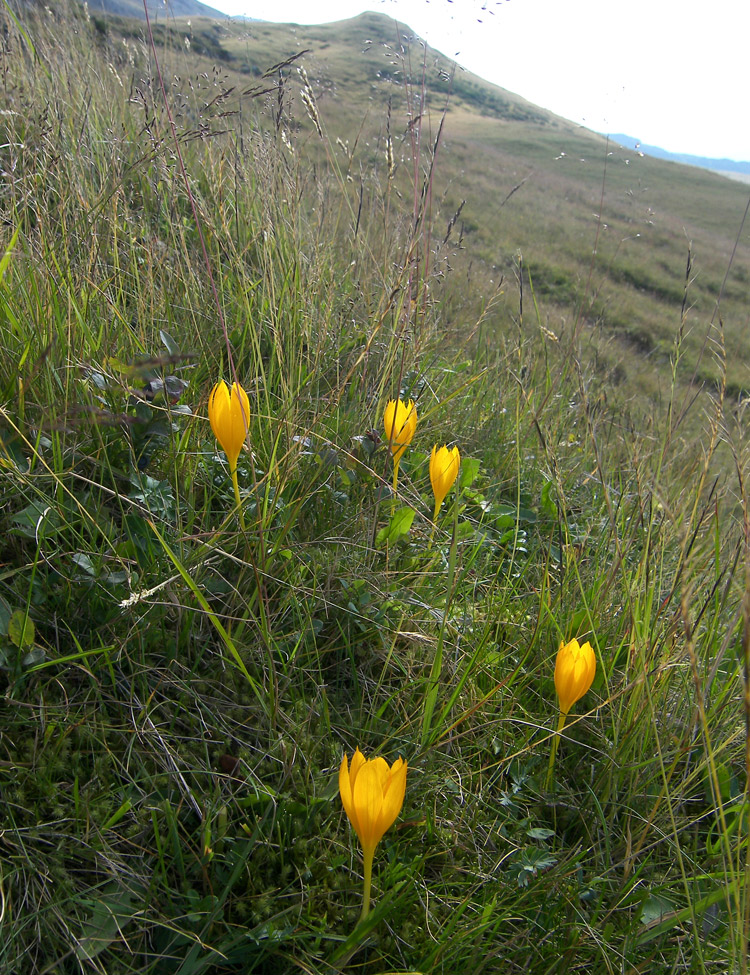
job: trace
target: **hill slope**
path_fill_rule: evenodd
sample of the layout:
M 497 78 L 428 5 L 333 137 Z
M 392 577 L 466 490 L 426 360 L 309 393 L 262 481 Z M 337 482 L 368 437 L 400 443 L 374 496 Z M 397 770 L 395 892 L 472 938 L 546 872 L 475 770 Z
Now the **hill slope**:
M 659 397 L 677 333 L 683 335 L 679 371 L 684 381 L 718 382 L 723 366 L 705 353 L 707 329 L 718 321 L 715 304 L 720 296 L 729 389 L 736 394 L 750 387 L 745 331 L 747 323 L 746 299 L 750 250 L 746 238 L 740 238 L 731 268 L 729 264 L 747 198 L 742 186 L 711 173 L 644 156 L 618 146 L 460 68 L 385 15 L 368 13 L 344 22 L 310 26 L 231 21 L 193 23 L 186 52 L 184 32 L 162 24 L 156 41 L 171 49 L 180 74 L 196 69 L 202 55 L 226 72 L 227 104 L 257 113 L 258 124 L 273 127 L 280 100 L 289 116 L 288 136 L 294 149 L 321 163 L 339 139 L 339 164 L 350 170 L 353 198 L 360 193 L 357 168 L 385 158 L 389 131 L 397 170 L 395 185 L 409 193 L 401 179 L 412 173 L 413 127 L 418 118 L 423 136 L 420 152 L 437 147 L 430 170 L 430 198 L 446 227 L 458 210 L 463 252 L 452 264 L 467 274 L 461 289 L 471 308 L 461 312 L 471 318 L 486 303 L 500 279 L 517 280 L 521 255 L 524 281 L 544 304 L 544 317 L 554 332 L 582 331 L 604 379 L 623 384 L 625 393 Z M 487 327 L 506 333 L 518 310 L 517 287 L 505 287 L 505 296 L 486 318 Z M 300 96 L 306 84 L 296 69 L 305 68 L 325 138 L 322 142 Z M 113 17 L 110 30 L 137 37 L 141 28 Z M 687 279 L 689 321 L 680 323 Z
M 197 0 L 168 0 L 166 6 L 163 0 L 148 0 L 149 15 L 156 18 L 171 17 L 196 17 L 200 16 L 221 19 L 227 17 L 223 13 Z M 99 11 L 124 17 L 145 18 L 143 0 L 88 0 L 88 8 L 93 11 Z

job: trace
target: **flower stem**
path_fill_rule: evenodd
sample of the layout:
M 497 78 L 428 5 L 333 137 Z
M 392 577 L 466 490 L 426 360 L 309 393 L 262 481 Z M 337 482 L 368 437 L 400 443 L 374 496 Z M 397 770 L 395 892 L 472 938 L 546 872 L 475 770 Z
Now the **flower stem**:
M 396 495 L 397 489 L 398 474 L 399 468 L 400 459 L 394 460 L 393 479 L 392 485 L 394 497 Z
M 433 517 L 433 523 L 430 532 L 428 547 L 431 547 L 433 543 L 436 529 L 440 506 L 436 501 Z
M 237 507 L 240 526 L 243 531 L 245 530 L 245 525 L 242 507 L 242 502 L 239 490 L 237 470 L 236 463 L 230 470 Z
M 364 860 L 363 904 L 359 921 L 360 923 L 369 915 L 372 874 L 372 870 L 374 850 L 363 850 Z
M 564 727 L 567 716 L 567 712 L 561 711 L 555 736 L 553 739 L 545 787 L 548 792 L 551 787 L 553 778 L 554 767 L 560 738 L 560 734 Z

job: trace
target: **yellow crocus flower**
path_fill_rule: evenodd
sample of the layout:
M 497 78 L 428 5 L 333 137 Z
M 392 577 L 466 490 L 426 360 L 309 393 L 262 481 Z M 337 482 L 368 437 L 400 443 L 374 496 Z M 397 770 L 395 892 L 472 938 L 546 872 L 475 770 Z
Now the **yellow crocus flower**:
M 213 387 L 208 400 L 208 414 L 212 429 L 218 442 L 226 454 L 231 471 L 236 468 L 239 455 L 245 442 L 249 425 L 250 413 L 249 399 L 245 390 L 239 383 L 234 382 L 230 389 L 222 379 Z
M 546 785 L 549 790 L 552 783 L 553 773 L 560 733 L 563 729 L 569 712 L 573 705 L 585 695 L 591 687 L 596 671 L 596 656 L 588 640 L 582 646 L 575 638 L 566 644 L 561 643 L 557 654 L 554 679 L 560 710 L 556 734 L 552 742 Z
M 432 450 L 429 466 L 430 478 L 435 498 L 434 521 L 437 520 L 439 510 L 444 500 L 455 481 L 458 475 L 460 464 L 460 453 L 458 447 L 448 449 L 445 445 L 439 448 L 435 445 Z
M 398 401 L 390 400 L 386 406 L 384 416 L 384 425 L 387 442 L 393 457 L 394 470 L 393 479 L 393 488 L 396 492 L 399 465 L 402 457 L 415 435 L 417 423 L 417 411 L 414 403 L 410 399 L 405 405 L 400 398 Z
M 250 407 L 247 393 L 238 382 L 234 382 L 230 388 L 222 379 L 213 387 L 208 400 L 208 415 L 215 437 L 227 456 L 234 492 L 239 514 L 240 525 L 244 528 L 244 521 L 242 512 L 237 473 L 237 464 L 239 455 L 246 440 L 250 417 Z
M 573 639 L 569 643 L 560 645 L 557 656 L 554 677 L 555 686 L 558 696 L 561 714 L 566 716 L 574 704 L 585 695 L 592 685 L 596 670 L 596 658 L 589 641 L 580 646 L 577 639 Z
M 361 918 L 365 918 L 369 911 L 372 866 L 375 849 L 384 834 L 394 823 L 403 805 L 406 785 L 407 763 L 399 757 L 391 766 L 381 757 L 367 760 L 357 747 L 350 765 L 345 754 L 342 762 L 339 775 L 339 786 L 342 804 L 362 846 L 364 863 L 364 898 Z

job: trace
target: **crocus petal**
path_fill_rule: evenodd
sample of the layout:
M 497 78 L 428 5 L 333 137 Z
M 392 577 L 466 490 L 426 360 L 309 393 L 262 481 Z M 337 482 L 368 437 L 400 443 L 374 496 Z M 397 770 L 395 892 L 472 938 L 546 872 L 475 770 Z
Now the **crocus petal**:
M 394 823 L 402 807 L 405 795 L 407 764 L 399 758 L 394 764 L 390 771 L 389 780 L 383 794 L 383 802 L 378 824 L 381 837 Z
M 223 414 L 228 406 L 229 396 L 229 392 L 225 382 L 220 380 L 213 388 L 209 396 L 208 407 L 208 413 L 210 422 L 214 435 L 221 445 L 221 432 L 222 428 L 218 417 Z
M 345 754 L 339 772 L 339 787 L 341 799 L 346 813 L 351 822 L 355 831 L 359 836 L 359 823 L 354 805 L 352 785 L 352 774 L 348 763 L 348 759 Z M 354 765 L 354 759 L 351 764 Z
M 248 396 L 244 389 L 238 383 L 233 383 L 230 394 L 229 413 L 229 426 L 231 442 L 231 453 L 227 450 L 227 457 L 231 464 L 236 464 L 240 452 L 245 442 L 249 425 L 250 410 Z
M 367 761 L 358 747 L 357 747 L 351 763 L 351 771 L 350 773 L 352 784 L 356 778 L 357 773 L 362 766 L 366 764 Z
M 367 760 L 357 747 L 349 767 L 346 754 L 344 757 L 340 771 L 339 782 L 342 803 L 356 833 L 361 840 L 362 832 L 361 812 L 354 801 L 354 790 L 358 775 L 362 768 L 367 765 Z
M 354 803 L 359 823 L 358 835 L 364 852 L 374 851 L 382 835 L 377 835 L 376 827 L 382 804 L 382 790 L 377 770 L 369 763 L 360 770 L 353 791 Z

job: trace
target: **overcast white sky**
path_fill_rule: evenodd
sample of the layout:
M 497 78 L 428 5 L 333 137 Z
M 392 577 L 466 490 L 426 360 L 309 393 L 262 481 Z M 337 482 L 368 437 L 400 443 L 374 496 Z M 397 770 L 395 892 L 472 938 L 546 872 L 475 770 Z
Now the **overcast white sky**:
M 600 132 L 623 133 L 671 151 L 750 161 L 750 54 L 750 0 L 526 0 L 204 0 L 222 12 L 280 22 L 321 23 L 353 17 L 366 9 L 388 14 L 415 31 L 437 49 L 479 75 L 565 117 Z

